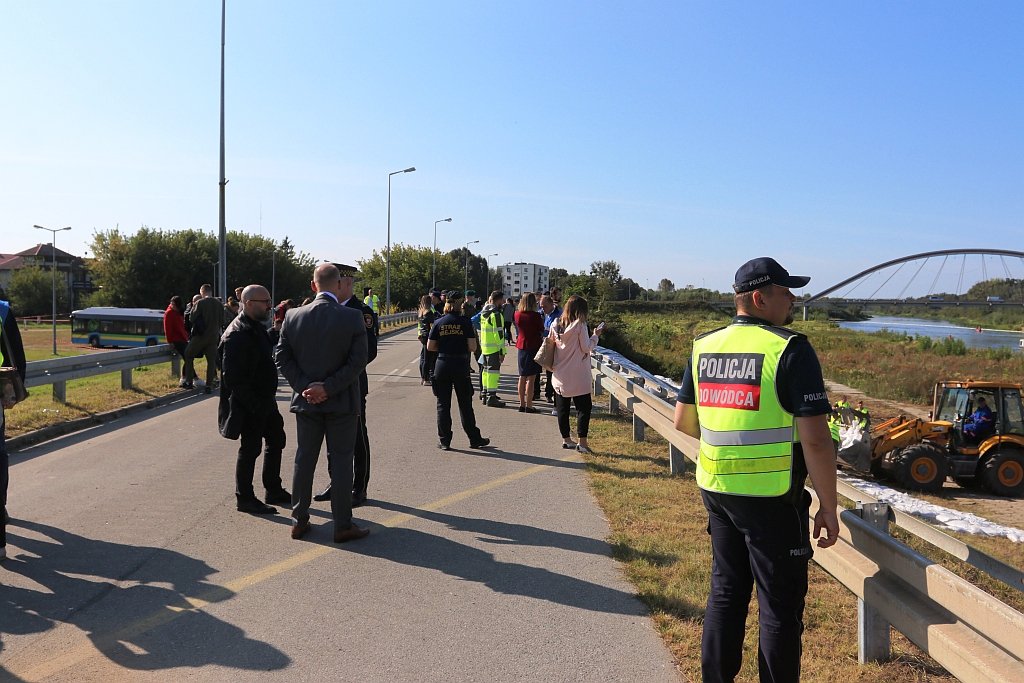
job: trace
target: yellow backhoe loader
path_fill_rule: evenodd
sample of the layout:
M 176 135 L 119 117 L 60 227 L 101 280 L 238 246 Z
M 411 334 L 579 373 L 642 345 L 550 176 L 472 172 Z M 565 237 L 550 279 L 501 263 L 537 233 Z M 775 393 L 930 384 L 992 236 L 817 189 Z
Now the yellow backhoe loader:
M 966 380 L 938 382 L 935 387 L 930 420 L 902 416 L 885 421 L 873 427 L 863 414 L 844 407 L 842 437 L 839 453 L 840 464 L 862 473 L 869 472 L 880 477 L 891 477 L 908 489 L 924 491 L 940 490 L 948 475 L 961 486 L 981 485 L 997 495 L 1024 496 L 1024 409 L 1021 384 Z

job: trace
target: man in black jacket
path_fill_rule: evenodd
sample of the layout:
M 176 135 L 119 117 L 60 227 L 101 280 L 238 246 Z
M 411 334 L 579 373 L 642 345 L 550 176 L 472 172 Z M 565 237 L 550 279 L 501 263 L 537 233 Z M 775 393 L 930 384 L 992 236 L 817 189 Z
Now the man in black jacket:
M 291 495 L 283 488 L 280 474 L 282 451 L 285 445 L 283 420 L 277 407 L 278 372 L 274 362 L 273 347 L 265 325 L 272 309 L 269 293 L 261 285 L 250 285 L 242 291 L 241 314 L 232 320 L 222 336 L 219 346 L 222 380 L 218 418 L 221 434 L 229 439 L 241 438 L 236 465 L 236 488 L 237 510 L 253 514 L 273 514 L 278 511 L 269 504 L 291 506 Z M 255 465 L 263 440 L 265 443 L 262 479 L 266 492 L 265 503 L 256 498 L 253 485 Z
M 15 368 L 24 382 L 26 370 L 26 360 L 23 346 L 14 311 L 6 298 L 5 292 L 0 287 L 0 360 L 1 365 Z M 5 440 L 5 410 L 14 405 L 7 395 L 2 398 L 3 404 L 0 408 L 0 499 L 0 560 L 6 559 L 6 528 L 8 517 L 6 508 L 9 479 L 9 461 Z
M 365 369 L 359 376 L 361 399 L 361 409 L 355 446 L 352 507 L 360 507 L 366 503 L 370 468 L 370 447 L 368 436 L 366 418 L 366 399 L 368 392 L 368 378 Z M 341 273 L 339 292 L 339 303 L 360 312 L 363 316 L 367 334 L 367 365 L 375 359 L 377 352 L 377 341 L 379 326 L 378 318 L 372 309 L 354 294 L 354 278 L 345 266 L 335 263 Z M 332 487 L 328 486 L 324 491 L 314 496 L 314 500 L 322 502 L 330 500 Z

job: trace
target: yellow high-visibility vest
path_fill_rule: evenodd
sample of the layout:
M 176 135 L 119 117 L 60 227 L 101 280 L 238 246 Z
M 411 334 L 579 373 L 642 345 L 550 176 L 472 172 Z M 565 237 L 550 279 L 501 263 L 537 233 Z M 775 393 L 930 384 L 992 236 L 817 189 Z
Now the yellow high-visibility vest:
M 781 357 L 791 341 L 800 335 L 788 329 L 763 325 L 737 323 L 698 337 L 693 343 L 692 366 L 700 428 L 700 447 L 696 473 L 697 484 L 704 490 L 747 496 L 772 497 L 786 494 L 791 486 L 794 442 L 799 441 L 793 414 L 783 408 L 778 398 L 776 375 Z

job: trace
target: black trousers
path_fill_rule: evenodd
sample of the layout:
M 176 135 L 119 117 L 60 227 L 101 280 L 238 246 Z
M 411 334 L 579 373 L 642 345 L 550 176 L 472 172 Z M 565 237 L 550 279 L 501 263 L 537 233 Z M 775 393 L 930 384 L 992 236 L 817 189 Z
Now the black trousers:
M 554 401 L 555 392 L 552 383 L 552 371 L 545 371 L 545 378 L 546 382 L 545 387 L 545 394 L 546 398 L 550 401 Z
M 555 405 L 559 430 L 563 440 L 570 437 L 570 410 L 572 403 L 576 406 L 578 419 L 577 430 L 579 437 L 588 438 L 590 420 L 592 411 L 592 396 L 588 394 L 572 397 L 564 397 L 559 394 L 555 394 Z
M 760 682 L 799 682 L 803 625 L 802 618 L 807 587 L 807 565 L 813 554 L 810 544 L 808 514 L 811 496 L 804 490 L 799 503 L 778 498 L 757 498 L 701 491 L 701 495 L 709 515 L 708 532 L 711 537 L 713 559 L 710 591 L 704 621 L 702 640 L 702 675 L 705 682 L 733 681 L 741 668 L 744 630 L 752 589 L 756 581 L 759 609 L 759 637 L 758 658 Z
M 452 391 L 456 394 L 462 426 L 471 443 L 477 443 L 483 438 L 476 424 L 472 401 L 474 392 L 469 370 L 469 356 L 463 359 L 447 359 L 439 357 L 436 364 L 433 385 L 433 392 L 437 400 L 437 429 L 439 440 L 450 445 L 453 434 L 452 429 L 451 403 Z
M 363 402 L 363 410 L 357 422 L 357 432 L 354 453 L 354 471 L 352 491 L 354 497 L 366 497 L 370 475 L 370 449 L 366 421 L 365 396 Z
M 268 494 L 283 489 L 280 475 L 282 452 L 286 444 L 286 439 L 282 417 L 276 407 L 264 420 L 252 418 L 246 420 L 241 432 L 236 464 L 236 495 L 241 498 L 255 498 L 253 482 L 256 460 L 259 456 L 264 442 L 263 455 L 262 483 Z
M 368 437 L 366 418 L 366 395 L 361 395 L 362 411 L 357 420 L 357 430 L 354 449 L 352 494 L 353 498 L 366 497 L 370 475 L 370 447 Z M 331 472 L 331 463 L 328 459 L 328 472 L 333 482 L 333 476 Z
M 422 345 L 420 355 L 419 369 L 421 380 L 428 381 L 432 380 L 435 365 L 438 353 L 436 352 L 427 351 L 425 337 L 421 342 Z
M 9 480 L 9 456 L 6 448 L 5 431 L 5 416 L 0 424 L 0 547 L 6 546 L 6 529 L 8 518 L 6 508 L 8 494 Z

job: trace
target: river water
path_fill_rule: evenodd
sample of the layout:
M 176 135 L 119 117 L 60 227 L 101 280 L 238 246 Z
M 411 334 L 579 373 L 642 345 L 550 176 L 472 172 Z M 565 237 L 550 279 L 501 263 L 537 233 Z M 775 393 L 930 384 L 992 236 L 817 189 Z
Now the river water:
M 1024 336 L 1024 332 L 984 329 L 979 333 L 976 329 L 954 325 L 946 321 L 887 316 L 876 316 L 866 321 L 852 322 L 839 322 L 840 327 L 865 332 L 876 332 L 884 329 L 893 332 L 925 336 L 935 339 L 942 339 L 950 336 L 963 341 L 968 348 L 1011 348 L 1018 352 L 1022 350 L 1020 341 Z

